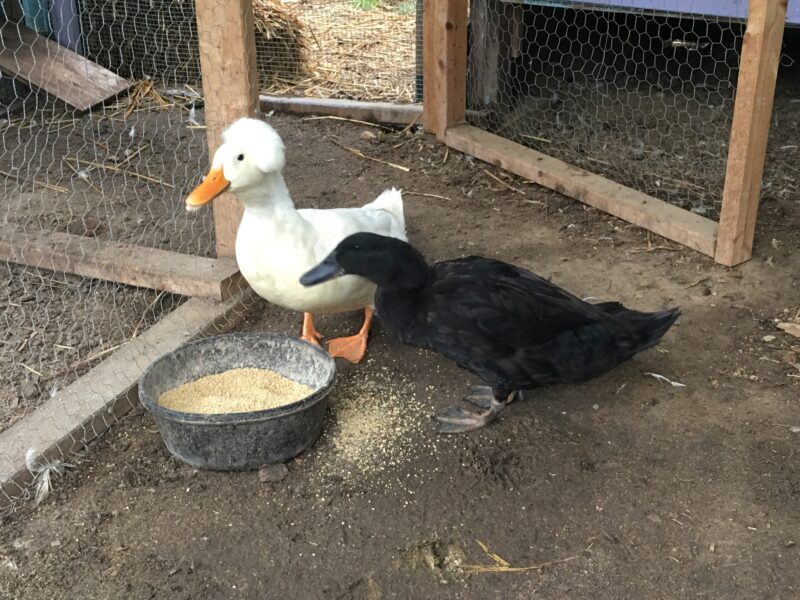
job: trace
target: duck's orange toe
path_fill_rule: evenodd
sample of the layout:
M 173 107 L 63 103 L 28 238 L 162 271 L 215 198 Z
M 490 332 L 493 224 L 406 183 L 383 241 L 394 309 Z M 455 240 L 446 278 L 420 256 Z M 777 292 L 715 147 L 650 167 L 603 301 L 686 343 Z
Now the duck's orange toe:
M 357 363 L 361 361 L 365 355 L 367 346 L 367 336 L 360 333 L 353 336 L 338 338 L 331 340 L 328 345 L 328 352 L 333 357 L 341 357 L 353 363 Z

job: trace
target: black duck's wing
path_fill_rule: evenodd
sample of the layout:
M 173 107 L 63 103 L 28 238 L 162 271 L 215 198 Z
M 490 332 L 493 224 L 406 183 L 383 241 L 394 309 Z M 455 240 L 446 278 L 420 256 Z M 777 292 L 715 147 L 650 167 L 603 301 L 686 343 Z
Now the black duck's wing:
M 434 266 L 434 281 L 431 287 L 431 298 L 437 312 L 450 315 L 493 337 L 499 337 L 516 345 L 535 346 L 546 342 L 563 332 L 588 325 L 602 317 L 603 312 L 530 271 L 495 260 L 478 257 L 467 258 L 439 263 Z
M 554 371 L 548 355 L 537 355 L 536 347 L 544 345 L 560 334 L 596 322 L 601 314 L 598 310 L 533 273 L 499 261 L 476 257 L 435 264 L 428 302 L 430 346 L 450 357 L 461 365 L 490 381 L 497 378 L 518 381 L 523 379 L 544 380 Z

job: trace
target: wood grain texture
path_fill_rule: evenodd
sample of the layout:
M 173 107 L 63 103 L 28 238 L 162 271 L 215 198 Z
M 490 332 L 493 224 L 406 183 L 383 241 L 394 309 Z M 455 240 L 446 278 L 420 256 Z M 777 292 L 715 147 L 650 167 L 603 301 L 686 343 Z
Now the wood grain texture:
M 300 97 L 268 96 L 263 94 L 260 98 L 260 104 L 262 112 L 268 112 L 272 110 L 298 114 L 328 115 L 379 123 L 406 125 L 413 123 L 422 123 L 422 104 L 399 104 L 384 102 L 370 102 L 341 99 L 328 99 Z
M 195 0 L 205 105 L 205 114 L 210 158 L 220 145 L 222 131 L 237 118 L 257 115 L 258 105 L 258 80 L 257 76 L 253 9 L 251 0 Z M 213 203 L 217 256 L 234 256 L 236 234 L 242 213 L 242 207 L 231 194 L 224 194 Z
M 787 7 L 787 0 L 750 0 L 748 19 L 742 47 L 728 157 L 715 260 L 727 266 L 738 265 L 751 257 L 769 131 Z
M 467 38 L 467 0 L 424 0 L 423 69 L 423 100 L 426 130 L 435 134 L 442 141 L 447 128 L 463 122 L 466 108 Z
M 14 74 L 30 85 L 43 90 L 80 112 L 87 111 L 92 107 L 127 90 L 132 85 L 129 81 L 44 37 L 24 27 L 0 27 L 0 70 Z
M 710 256 L 714 255 L 717 224 L 710 220 L 556 159 L 472 126 L 463 125 L 447 129 L 445 141 L 447 145 L 606 212 Z
M 23 228 L 7 223 L 0 234 L 0 260 L 41 268 L 190 296 L 196 296 L 219 300 L 225 300 L 239 293 L 247 285 L 239 273 L 235 260 L 229 258 L 213 259 L 63 233 Z

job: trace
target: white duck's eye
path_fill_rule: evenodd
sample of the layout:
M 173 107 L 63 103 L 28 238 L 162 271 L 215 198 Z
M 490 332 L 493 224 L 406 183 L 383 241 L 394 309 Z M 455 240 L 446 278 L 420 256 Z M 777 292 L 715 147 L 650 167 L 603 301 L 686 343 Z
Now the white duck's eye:
M 244 154 L 240 154 L 237 156 L 237 160 L 239 161 L 243 161 L 244 159 Z

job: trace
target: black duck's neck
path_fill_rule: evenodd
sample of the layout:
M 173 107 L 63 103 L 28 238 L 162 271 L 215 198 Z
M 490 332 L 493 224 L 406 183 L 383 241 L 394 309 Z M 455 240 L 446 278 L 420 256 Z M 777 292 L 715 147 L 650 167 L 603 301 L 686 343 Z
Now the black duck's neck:
M 401 243 L 389 256 L 388 263 L 370 277 L 381 289 L 395 291 L 419 289 L 428 283 L 430 275 L 430 269 L 421 253 L 406 243 Z

